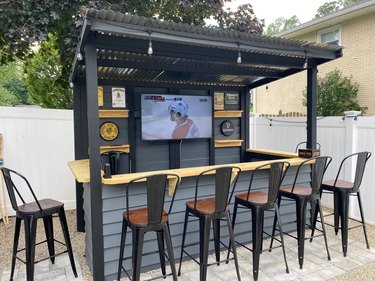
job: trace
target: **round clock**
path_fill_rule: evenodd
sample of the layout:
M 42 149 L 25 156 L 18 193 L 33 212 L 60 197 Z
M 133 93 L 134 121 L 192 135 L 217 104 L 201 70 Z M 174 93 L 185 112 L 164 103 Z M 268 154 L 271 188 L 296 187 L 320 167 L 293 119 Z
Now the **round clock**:
M 118 127 L 115 123 L 111 122 L 104 122 L 100 127 L 100 134 L 101 138 L 107 141 L 111 141 L 116 139 L 118 137 L 119 131 Z

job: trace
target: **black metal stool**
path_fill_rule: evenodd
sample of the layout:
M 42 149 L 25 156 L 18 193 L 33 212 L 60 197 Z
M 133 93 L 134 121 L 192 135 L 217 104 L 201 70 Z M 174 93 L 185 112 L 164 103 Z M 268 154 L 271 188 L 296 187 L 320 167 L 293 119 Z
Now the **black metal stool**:
M 69 257 L 72 269 L 75 277 L 78 277 L 75 264 L 70 239 L 63 203 L 52 199 L 46 199 L 38 200 L 33 191 L 27 179 L 22 175 L 13 170 L 2 167 L 0 169 L 3 173 L 8 192 L 12 206 L 16 213 L 16 219 L 11 270 L 10 280 L 13 280 L 16 258 L 26 264 L 27 281 L 34 281 L 34 264 L 49 258 L 53 264 L 56 256 L 67 252 Z M 54 214 L 57 214 L 60 220 L 65 241 L 65 244 L 55 239 L 54 240 L 53 226 L 53 222 L 52 218 Z M 15 186 L 15 178 L 20 178 L 25 184 L 27 186 L 35 201 L 34 202 L 26 203 L 21 194 L 23 192 Z M 43 259 L 35 262 L 35 246 L 46 242 L 48 246 L 49 257 Z M 43 218 L 46 236 L 46 240 L 36 244 L 36 235 L 37 221 L 39 218 Z M 25 248 L 18 250 L 18 243 L 22 219 L 24 221 L 25 229 Z M 55 254 L 54 242 L 57 242 L 66 246 L 67 250 L 57 254 Z M 26 250 L 26 262 L 17 257 L 17 253 Z M 17 195 L 22 202 L 22 205 L 18 205 L 17 200 Z
M 364 214 L 363 211 L 359 188 L 361 184 L 367 161 L 371 156 L 371 152 L 364 152 L 354 153 L 344 158 L 341 163 L 335 180 L 324 181 L 321 188 L 323 193 L 334 193 L 334 213 L 325 216 L 334 215 L 334 222 L 335 234 L 337 235 L 339 229 L 341 229 L 342 243 L 343 254 L 345 257 L 347 253 L 348 237 L 348 230 L 359 227 L 363 227 L 364 234 L 367 248 L 370 248 L 367 237 Z M 356 161 L 356 166 L 354 182 L 350 182 L 345 180 L 339 179 L 342 169 L 346 163 L 350 165 L 350 160 Z M 357 196 L 361 218 L 361 222 L 348 216 L 349 208 L 349 195 Z M 350 228 L 348 226 L 349 219 L 359 222 L 360 224 Z M 338 225 L 341 218 L 341 227 Z M 316 222 L 316 214 L 314 219 Z
M 275 162 L 270 164 L 266 164 L 259 166 L 252 172 L 249 185 L 248 192 L 235 195 L 235 199 L 232 224 L 234 229 L 236 220 L 237 210 L 239 208 L 243 208 L 250 209 L 252 214 L 252 239 L 253 249 L 248 248 L 246 245 L 236 241 L 240 245 L 253 252 L 253 276 L 254 280 L 258 280 L 259 262 L 260 255 L 262 251 L 264 212 L 267 211 L 274 211 L 279 225 L 280 232 L 280 241 L 283 252 L 286 269 L 286 272 L 289 273 L 285 252 L 283 236 L 280 220 L 280 215 L 277 203 L 276 202 L 280 185 L 290 164 L 287 162 Z M 254 175 L 267 168 L 269 168 L 269 175 L 268 192 L 260 191 L 252 191 L 252 182 L 253 184 Z M 229 258 L 229 250 L 227 258 Z
M 169 260 L 171 269 L 173 280 L 176 281 L 177 279 L 173 250 L 170 234 L 168 221 L 168 217 L 172 209 L 175 196 L 176 189 L 180 181 L 180 177 L 175 174 L 156 174 L 148 176 L 141 177 L 131 180 L 126 186 L 126 210 L 123 214 L 123 218 L 119 259 L 117 280 L 120 280 L 122 268 L 130 279 L 129 275 L 123 266 L 125 244 L 127 228 L 128 226 L 132 231 L 133 246 L 132 253 L 132 266 L 133 270 L 131 280 L 138 281 L 140 278 L 140 273 L 144 236 L 146 232 L 155 231 L 157 235 L 157 239 L 159 250 L 160 263 L 163 277 L 166 277 L 165 262 L 164 239 L 165 238 Z M 129 187 L 135 183 L 142 181 L 146 181 L 147 191 L 146 193 L 147 207 L 143 208 L 130 208 L 129 201 Z M 165 195 L 167 188 L 173 188 L 173 192 L 168 213 L 164 209 Z
M 190 257 L 200 265 L 200 281 L 206 280 L 207 271 L 208 261 L 208 254 L 210 230 L 212 220 L 213 226 L 216 264 L 220 264 L 220 243 L 227 248 L 220 240 L 220 220 L 226 218 L 230 240 L 230 244 L 232 248 L 238 280 L 240 280 L 240 275 L 236 251 L 235 247 L 229 209 L 228 205 L 231 200 L 239 174 L 242 169 L 232 166 L 223 167 L 206 170 L 199 174 L 196 180 L 195 196 L 194 200 L 186 202 L 185 219 L 183 233 L 179 268 L 178 275 L 180 275 L 181 271 L 182 258 L 184 253 Z M 185 245 L 185 240 L 188 221 L 189 216 L 198 217 L 199 221 L 200 239 L 200 257 L 199 262 L 185 250 L 185 247 L 196 245 L 196 243 Z M 214 174 L 214 183 L 211 187 L 215 188 L 214 197 L 198 199 L 198 189 L 199 183 L 202 178 Z M 205 187 L 209 188 L 207 180 L 204 183 Z M 232 190 L 230 190 L 232 185 Z
M 319 211 L 322 222 L 322 231 L 324 238 L 328 260 L 330 260 L 330 255 L 328 247 L 326 234 L 320 200 L 320 188 L 324 174 L 332 159 L 331 157 L 325 156 L 320 157 L 315 157 L 304 161 L 298 166 L 295 178 L 293 184 L 291 185 L 282 186 L 279 191 L 278 205 L 280 206 L 283 197 L 296 201 L 296 212 L 297 234 L 297 238 L 287 233 L 284 233 L 298 240 L 298 255 L 300 268 L 303 268 L 306 219 L 306 211 L 308 202 L 311 204 L 312 208 L 316 208 Z M 311 168 L 311 180 L 309 186 L 297 184 L 297 180 L 300 174 L 302 167 L 305 167 L 309 165 Z M 273 234 L 276 228 L 276 218 L 274 219 Z M 315 224 L 310 227 L 315 230 Z M 271 238 L 271 246 L 272 248 L 273 238 Z M 312 213 L 316 213 L 313 210 Z

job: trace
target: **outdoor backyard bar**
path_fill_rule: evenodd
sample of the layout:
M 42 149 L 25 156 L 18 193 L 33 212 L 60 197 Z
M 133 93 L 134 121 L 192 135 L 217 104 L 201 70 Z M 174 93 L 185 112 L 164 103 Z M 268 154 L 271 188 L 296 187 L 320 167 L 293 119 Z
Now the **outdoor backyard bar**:
M 197 177 L 202 171 L 227 165 L 239 167 L 241 171 L 238 178 L 235 193 L 247 191 L 251 175 L 257 166 L 277 160 L 287 160 L 291 166 L 284 178 L 284 182 L 293 182 L 296 167 L 305 159 L 298 158 L 297 154 L 249 148 L 249 114 L 251 90 L 257 87 L 302 71 L 306 72 L 307 106 L 307 148 L 315 149 L 316 142 L 316 117 L 317 66 L 342 56 L 342 48 L 338 46 L 264 36 L 251 33 L 198 27 L 184 24 L 151 19 L 102 10 L 87 10 L 81 26 L 81 33 L 69 82 L 73 88 L 74 108 L 75 160 L 68 163 L 76 179 L 77 225 L 78 230 L 86 233 L 86 258 L 96 280 L 113 280 L 117 277 L 123 216 L 126 206 L 126 185 L 135 178 L 160 173 L 176 174 L 182 179 L 176 190 L 173 207 L 169 217 L 169 224 L 175 260 L 179 261 L 185 213 L 185 201 L 193 200 Z M 158 244 L 153 233 L 144 237 L 143 253 L 150 253 L 142 259 L 142 271 L 159 268 Z M 248 232 L 235 238 L 243 243 L 251 241 L 251 222 L 247 213 L 238 212 L 235 232 Z M 142 207 L 145 203 L 141 199 L 146 191 L 146 183 L 138 182 L 129 188 L 130 205 Z M 254 189 L 266 189 L 268 184 L 268 174 L 266 170 L 255 177 Z M 187 244 L 199 240 L 198 224 L 190 223 L 186 238 Z M 284 223 L 295 219 L 295 208 L 288 202 L 281 215 Z M 125 257 L 132 253 L 132 241 L 130 231 L 125 248 Z M 267 213 L 264 228 L 272 229 L 273 215 Z M 222 240 L 228 240 L 228 230 L 223 222 L 220 231 Z M 306 171 L 299 181 L 309 181 L 310 172 Z M 198 256 L 199 249 L 199 245 L 190 249 L 193 256 Z M 131 271 L 132 265 L 130 259 L 123 262 L 126 269 Z M 166 204 L 171 201 L 173 190 L 165 195 Z M 182 127 L 178 122 L 182 116 L 189 116 Z M 170 179 L 169 186 L 177 182 Z M 289 95 L 286 91 L 279 95 Z M 213 175 L 206 175 L 207 180 Z

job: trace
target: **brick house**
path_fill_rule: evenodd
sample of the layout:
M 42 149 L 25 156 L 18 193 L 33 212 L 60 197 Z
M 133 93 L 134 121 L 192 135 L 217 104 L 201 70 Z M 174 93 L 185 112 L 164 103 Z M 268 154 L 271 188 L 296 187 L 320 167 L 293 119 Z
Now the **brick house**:
M 365 115 L 375 115 L 375 12 L 375 0 L 370 0 L 341 10 L 321 18 L 313 20 L 276 35 L 281 37 L 304 40 L 327 43 L 335 43 L 343 46 L 343 57 L 318 67 L 318 76 L 323 77 L 327 73 L 337 68 L 346 76 L 352 76 L 352 81 L 359 83 L 359 90 L 357 98 L 360 105 L 369 107 Z M 257 88 L 254 92 L 253 99 L 256 112 L 264 114 L 274 114 L 294 112 L 306 113 L 306 108 L 302 104 L 303 95 L 302 94 L 306 87 L 307 76 L 305 71 L 300 73 Z

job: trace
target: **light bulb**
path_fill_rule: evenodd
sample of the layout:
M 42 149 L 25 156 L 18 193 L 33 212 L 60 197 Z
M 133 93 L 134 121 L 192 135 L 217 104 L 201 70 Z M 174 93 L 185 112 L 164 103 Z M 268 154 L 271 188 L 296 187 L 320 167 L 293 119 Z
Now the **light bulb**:
M 151 39 L 150 39 L 149 43 L 148 52 L 147 50 L 148 55 L 152 55 L 153 53 L 153 51 Z
M 240 64 L 242 62 L 241 53 L 242 52 L 238 51 L 237 63 Z
M 83 60 L 83 55 L 80 53 L 77 54 L 77 58 L 79 61 Z

